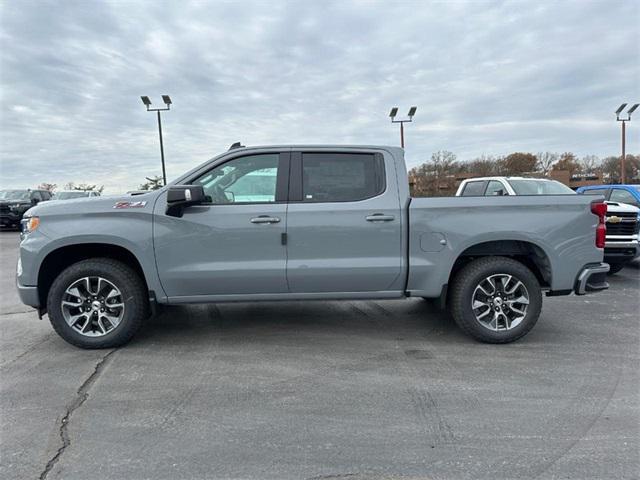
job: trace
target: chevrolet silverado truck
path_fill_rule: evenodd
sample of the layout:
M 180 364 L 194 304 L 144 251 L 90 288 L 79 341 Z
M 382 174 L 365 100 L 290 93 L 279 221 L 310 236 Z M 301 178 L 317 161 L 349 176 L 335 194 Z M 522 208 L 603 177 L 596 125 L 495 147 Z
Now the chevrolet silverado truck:
M 192 170 L 161 189 L 142 194 L 43 203 L 29 210 L 24 218 L 16 284 L 22 301 L 48 316 L 55 331 L 70 344 L 85 348 L 116 347 L 129 341 L 158 304 L 186 304 L 210 302 L 325 299 L 398 299 L 410 297 L 438 299 L 464 332 L 483 342 L 504 343 L 519 339 L 529 332 L 540 316 L 543 295 L 585 294 L 607 288 L 606 276 L 609 266 L 603 262 L 606 205 L 600 198 L 572 195 L 410 198 L 403 150 L 395 147 L 353 146 L 282 146 L 246 148 L 236 146 Z

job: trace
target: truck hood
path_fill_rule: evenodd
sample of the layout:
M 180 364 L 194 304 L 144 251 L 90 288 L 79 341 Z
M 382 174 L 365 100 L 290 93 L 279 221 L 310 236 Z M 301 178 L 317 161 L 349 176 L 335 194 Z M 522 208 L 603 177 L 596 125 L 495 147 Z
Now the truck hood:
M 30 209 L 26 212 L 25 216 L 43 216 L 61 214 L 85 214 L 105 212 L 118 208 L 126 208 L 139 201 L 137 208 L 153 208 L 154 201 L 163 189 L 141 194 L 131 195 L 133 194 L 92 197 L 87 197 L 58 201 L 45 201 Z

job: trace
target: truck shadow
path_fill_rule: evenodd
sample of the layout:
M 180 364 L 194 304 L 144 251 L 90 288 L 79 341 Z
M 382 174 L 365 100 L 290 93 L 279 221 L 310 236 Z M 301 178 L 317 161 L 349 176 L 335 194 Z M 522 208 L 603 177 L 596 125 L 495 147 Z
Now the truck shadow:
M 213 340 L 229 339 L 256 340 L 299 336 L 304 337 L 356 335 L 372 338 L 432 338 L 455 337 L 464 338 L 447 314 L 420 298 L 404 301 L 305 301 L 234 303 L 181 306 L 162 306 L 155 317 L 150 318 L 144 328 L 133 340 L 134 344 L 152 342 L 182 343 L 186 341 L 194 344 L 209 343 Z

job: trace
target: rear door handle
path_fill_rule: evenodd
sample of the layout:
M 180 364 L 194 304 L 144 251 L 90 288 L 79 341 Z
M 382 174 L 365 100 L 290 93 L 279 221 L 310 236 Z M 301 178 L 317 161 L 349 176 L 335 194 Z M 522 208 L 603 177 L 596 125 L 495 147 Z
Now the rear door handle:
M 369 222 L 386 221 L 391 221 L 395 220 L 395 216 L 391 215 L 386 215 L 378 213 L 376 214 L 370 215 L 364 218 Z
M 255 217 L 251 219 L 251 223 L 260 224 L 267 224 L 276 223 L 280 222 L 280 218 L 263 215 L 264 216 L 261 216 Z

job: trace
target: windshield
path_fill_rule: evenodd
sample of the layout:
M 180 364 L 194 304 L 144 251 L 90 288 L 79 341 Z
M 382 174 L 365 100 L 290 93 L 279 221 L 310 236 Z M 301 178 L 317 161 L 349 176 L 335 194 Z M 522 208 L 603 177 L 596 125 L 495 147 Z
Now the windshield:
M 575 194 L 575 192 L 565 185 L 559 182 L 550 180 L 523 179 L 519 180 L 508 179 L 509 182 L 513 188 L 517 195 L 547 195 L 570 194 Z
M 23 201 L 28 201 L 30 198 L 30 192 L 27 190 L 0 190 L 0 200 Z
M 55 194 L 54 199 L 61 200 L 71 199 L 75 198 L 88 197 L 90 193 L 82 191 L 77 191 L 75 192 L 60 192 Z

